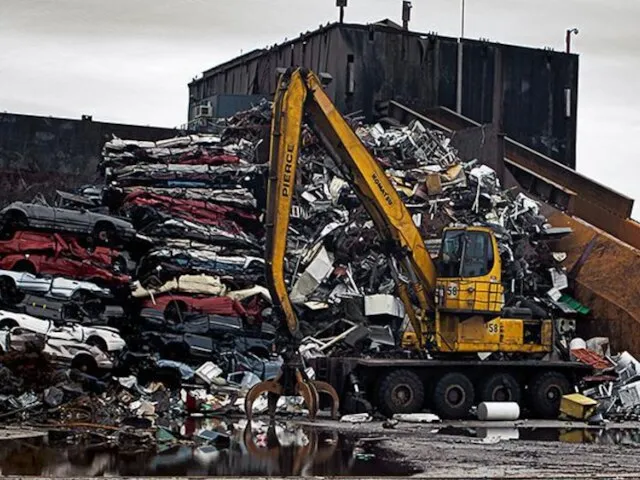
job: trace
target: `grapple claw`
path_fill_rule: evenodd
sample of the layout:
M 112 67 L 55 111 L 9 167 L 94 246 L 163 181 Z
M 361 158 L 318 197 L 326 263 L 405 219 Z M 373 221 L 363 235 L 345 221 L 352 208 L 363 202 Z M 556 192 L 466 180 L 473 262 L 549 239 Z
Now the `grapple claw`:
M 268 392 L 269 396 L 269 413 L 272 419 L 275 415 L 275 407 L 277 402 L 277 398 L 283 395 L 284 390 L 282 385 L 279 382 L 279 377 L 275 379 L 262 382 L 257 384 L 250 389 L 245 399 L 245 412 L 249 421 L 251 421 L 253 413 L 253 404 L 258 397 L 263 393 Z
M 303 397 L 305 403 L 309 411 L 309 416 L 311 419 L 315 419 L 318 409 L 319 401 L 318 396 L 318 392 L 312 382 L 305 378 L 298 369 L 296 372 L 296 393 Z
M 312 382 L 319 396 L 320 393 L 325 393 L 329 395 L 332 399 L 331 415 L 333 419 L 336 419 L 338 414 L 340 401 L 337 393 L 333 386 L 326 382 L 317 380 Z

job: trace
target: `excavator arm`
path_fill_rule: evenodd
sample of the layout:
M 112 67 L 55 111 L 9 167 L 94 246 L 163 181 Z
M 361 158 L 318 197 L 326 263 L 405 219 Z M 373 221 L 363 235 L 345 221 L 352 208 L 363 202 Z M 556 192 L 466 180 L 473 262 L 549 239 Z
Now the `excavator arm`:
M 319 78 L 312 72 L 302 69 L 288 70 L 281 76 L 274 101 L 271 137 L 270 163 L 266 218 L 266 275 L 276 311 L 286 324 L 291 337 L 293 349 L 285 359 L 281 375 L 277 379 L 256 385 L 246 397 L 245 410 L 250 420 L 253 402 L 263 391 L 269 394 L 269 412 L 273 419 L 277 395 L 303 394 L 312 418 L 317 410 L 319 392 L 328 393 L 334 400 L 333 412 L 337 411 L 337 394 L 329 384 L 309 380 L 301 368 L 302 363 L 297 352 L 301 335 L 297 317 L 289 296 L 284 276 L 284 265 L 291 208 L 294 193 L 303 122 L 307 122 L 335 161 L 345 178 L 354 190 L 373 221 L 392 261 L 391 268 L 394 279 L 420 346 L 424 345 L 424 337 L 427 311 L 432 307 L 433 290 L 436 284 L 436 270 L 420 234 L 410 214 L 383 170 L 335 107 L 325 92 Z M 419 307 L 417 313 L 411 298 L 411 291 Z
M 436 282 L 436 270 L 420 234 L 409 212 L 381 167 L 369 152 L 327 96 L 318 77 L 313 72 L 297 69 L 282 76 L 273 109 L 272 140 L 266 221 L 267 279 L 275 301 L 285 320 L 292 335 L 299 335 L 297 319 L 288 295 L 284 278 L 284 263 L 291 206 L 295 183 L 303 119 L 307 122 L 333 158 L 374 222 L 390 256 L 395 259 L 392 269 L 400 297 L 404 303 L 420 345 L 423 344 L 424 325 L 421 318 L 432 305 L 433 292 Z M 416 316 L 408 286 L 412 288 L 421 313 Z

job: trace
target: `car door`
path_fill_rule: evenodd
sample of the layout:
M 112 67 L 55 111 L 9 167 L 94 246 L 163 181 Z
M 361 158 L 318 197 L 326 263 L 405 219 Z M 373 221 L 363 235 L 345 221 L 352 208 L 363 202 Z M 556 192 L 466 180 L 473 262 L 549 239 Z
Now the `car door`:
M 51 280 L 44 278 L 39 278 L 31 274 L 26 272 L 22 272 L 20 277 L 16 280 L 16 284 L 19 289 L 29 291 L 29 292 L 46 293 L 50 290 Z
M 53 323 L 55 322 L 49 322 L 49 329 L 47 332 L 47 336 L 53 339 L 67 341 L 75 341 L 80 343 L 84 343 L 84 336 L 83 331 L 78 325 L 64 326 L 58 326 Z
M 47 273 L 53 275 L 59 275 L 73 278 L 78 276 L 80 270 L 79 267 L 80 262 L 75 261 L 61 257 L 47 257 L 42 259 L 40 269 L 41 272 Z

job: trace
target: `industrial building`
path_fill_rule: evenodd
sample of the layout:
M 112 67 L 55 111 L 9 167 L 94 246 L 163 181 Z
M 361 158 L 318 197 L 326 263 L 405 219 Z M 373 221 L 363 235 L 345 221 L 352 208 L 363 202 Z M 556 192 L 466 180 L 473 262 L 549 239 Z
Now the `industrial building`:
M 278 67 L 302 66 L 332 75 L 334 81 L 327 87 L 330 95 L 342 113 L 361 112 L 369 122 L 386 115 L 386 101 L 394 100 L 420 112 L 443 106 L 481 124 L 492 123 L 509 137 L 571 168 L 575 168 L 576 125 L 578 88 L 578 56 L 546 49 L 535 49 L 476 40 L 445 37 L 430 33 L 413 32 L 389 20 L 385 20 L 372 25 L 333 23 L 270 48 L 256 50 L 208 70 L 189 84 L 189 121 L 192 126 L 209 117 L 225 117 L 264 98 L 270 98 L 275 91 Z

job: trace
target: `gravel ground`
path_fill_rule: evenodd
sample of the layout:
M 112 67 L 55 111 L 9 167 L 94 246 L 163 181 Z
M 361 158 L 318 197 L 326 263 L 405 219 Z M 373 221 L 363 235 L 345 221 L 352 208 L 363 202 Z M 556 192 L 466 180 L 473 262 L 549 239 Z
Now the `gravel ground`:
M 581 423 L 553 421 L 499 422 L 445 422 L 441 424 L 415 424 L 401 423 L 392 429 L 385 429 L 380 422 L 361 424 L 349 424 L 323 420 L 314 423 L 320 428 L 334 429 L 361 438 L 382 438 L 377 444 L 391 458 L 400 458 L 423 471 L 416 476 L 432 478 L 640 478 L 640 443 L 631 443 L 628 438 L 635 433 L 630 429 L 640 429 L 640 424 L 635 423 L 607 425 L 605 433 Z M 464 436 L 483 428 L 513 429 L 514 426 L 526 426 L 519 432 L 520 439 L 498 441 L 494 438 L 479 438 L 475 436 Z M 596 438 L 595 443 L 567 443 L 585 438 Z M 627 437 L 626 443 L 615 445 L 613 437 Z M 555 440 L 560 435 L 567 436 L 564 442 Z M 542 438 L 535 441 L 529 438 Z

